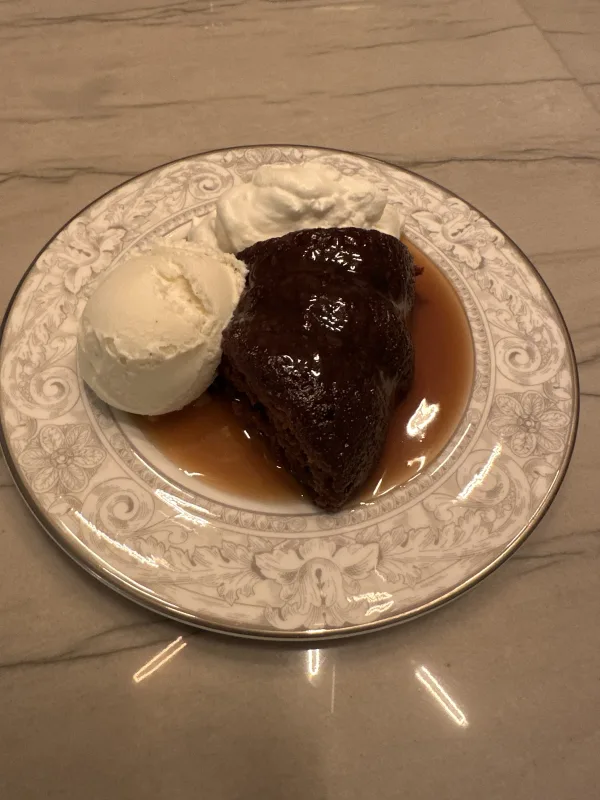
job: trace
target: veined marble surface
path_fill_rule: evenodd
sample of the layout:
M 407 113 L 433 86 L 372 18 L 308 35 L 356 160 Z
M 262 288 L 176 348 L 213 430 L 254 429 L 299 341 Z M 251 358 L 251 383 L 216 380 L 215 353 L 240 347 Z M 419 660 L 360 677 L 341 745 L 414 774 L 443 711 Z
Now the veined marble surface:
M 1 306 L 5 306 L 22 272 L 51 235 L 76 211 L 125 177 L 179 156 L 216 147 L 262 142 L 317 144 L 371 153 L 414 168 L 472 201 L 510 234 L 538 266 L 557 298 L 572 332 L 580 368 L 582 395 L 580 431 L 571 467 L 553 508 L 520 551 L 473 592 L 429 617 L 380 634 L 319 648 L 240 642 L 188 630 L 139 609 L 90 578 L 55 547 L 31 518 L 3 466 L 0 475 L 0 698 L 0 799 L 5 800 L 105 800 L 109 798 L 345 800 L 408 798 L 451 800 L 576 800 L 598 797 L 600 730 L 600 493 L 600 56 L 600 4 L 595 0 L 329 0 L 175 0 L 0 0 L 0 160 Z

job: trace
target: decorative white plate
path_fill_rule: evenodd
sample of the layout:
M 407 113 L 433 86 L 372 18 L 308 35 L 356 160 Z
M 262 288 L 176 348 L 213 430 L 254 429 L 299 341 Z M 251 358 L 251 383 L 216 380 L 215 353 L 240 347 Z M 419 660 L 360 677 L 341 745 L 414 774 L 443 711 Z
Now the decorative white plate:
M 35 260 L 18 287 L 4 321 L 0 354 L 2 449 L 25 502 L 48 533 L 67 553 L 101 580 L 146 607 L 192 624 L 233 634 L 273 638 L 309 638 L 355 634 L 412 618 L 457 597 L 494 569 L 524 541 L 550 504 L 566 471 L 575 438 L 578 410 L 577 374 L 571 343 L 559 310 L 537 272 L 516 246 L 478 211 L 430 181 L 393 165 L 336 151 L 290 146 L 266 146 L 217 151 L 167 164 L 123 184 L 89 206 L 65 226 Z M 260 164 L 310 161 L 331 163 L 348 175 L 358 173 L 388 188 L 389 197 L 407 216 L 406 235 L 444 271 L 461 298 L 470 323 L 475 349 L 475 380 L 465 416 L 439 458 L 413 481 L 367 504 L 329 516 L 304 507 L 269 507 L 222 494 L 181 473 L 136 431 L 85 389 L 78 377 L 75 336 L 77 320 L 98 279 L 135 248 L 146 248 L 156 235 L 184 238 L 194 217 L 205 214 L 231 185 L 246 180 Z

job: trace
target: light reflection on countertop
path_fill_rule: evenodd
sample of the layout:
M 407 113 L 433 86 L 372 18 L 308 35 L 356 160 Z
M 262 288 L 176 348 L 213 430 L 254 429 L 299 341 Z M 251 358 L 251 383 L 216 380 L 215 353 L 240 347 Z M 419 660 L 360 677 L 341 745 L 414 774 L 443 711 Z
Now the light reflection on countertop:
M 467 727 L 469 723 L 465 713 L 464 712 L 446 690 L 441 683 L 431 672 L 426 666 L 422 665 L 415 670 L 415 675 L 417 679 L 453 722 L 460 727 Z
M 163 667 L 180 652 L 187 646 L 187 642 L 185 641 L 183 636 L 180 635 L 149 660 L 133 674 L 133 682 L 138 683 L 144 680 Z
M 321 666 L 321 650 L 317 648 L 318 649 L 308 649 L 306 652 L 306 673 L 309 680 L 317 676 L 319 673 Z

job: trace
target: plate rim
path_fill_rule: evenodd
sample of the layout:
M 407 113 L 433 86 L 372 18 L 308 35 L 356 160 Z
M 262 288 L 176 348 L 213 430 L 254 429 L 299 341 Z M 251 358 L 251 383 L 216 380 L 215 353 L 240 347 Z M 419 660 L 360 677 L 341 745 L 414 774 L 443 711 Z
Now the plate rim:
M 19 280 L 6 307 L 0 326 L 0 345 L 1 349 L 11 311 L 24 283 L 40 257 L 53 241 L 76 219 L 94 205 L 121 188 L 138 179 L 177 163 L 239 149 L 280 148 L 314 149 L 368 160 L 411 175 L 458 199 L 502 233 L 506 240 L 516 251 L 540 283 L 562 326 L 573 379 L 573 416 L 569 431 L 564 461 L 536 512 L 517 536 L 494 560 L 457 586 L 414 609 L 399 612 L 393 617 L 358 623 L 335 629 L 301 630 L 288 631 L 263 629 L 245 625 L 240 627 L 198 619 L 180 609 L 172 610 L 159 602 L 154 603 L 144 593 L 138 592 L 111 569 L 103 568 L 93 559 L 86 560 L 75 546 L 69 547 L 67 540 L 59 536 L 57 527 L 52 525 L 22 481 L 7 441 L 0 414 L 0 449 L 12 479 L 26 507 L 52 541 L 78 565 L 108 588 L 140 606 L 169 619 L 199 629 L 243 639 L 296 642 L 331 640 L 356 636 L 393 627 L 418 618 L 446 605 L 474 588 L 512 556 L 534 531 L 550 508 L 562 485 L 571 463 L 580 421 L 580 383 L 576 356 L 570 332 L 558 303 L 544 278 L 530 259 L 514 240 L 488 216 L 462 196 L 416 171 L 385 159 L 358 152 L 314 144 L 264 143 L 242 144 L 206 150 L 178 157 L 131 176 L 96 197 L 73 214 L 41 247 Z

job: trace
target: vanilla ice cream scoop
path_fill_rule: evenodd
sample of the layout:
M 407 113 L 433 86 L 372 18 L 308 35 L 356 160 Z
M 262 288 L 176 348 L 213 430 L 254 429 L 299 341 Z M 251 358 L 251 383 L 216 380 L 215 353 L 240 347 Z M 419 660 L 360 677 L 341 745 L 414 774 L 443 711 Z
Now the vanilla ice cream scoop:
M 121 263 L 102 281 L 88 301 L 81 318 L 78 332 L 79 366 L 82 378 L 102 400 L 115 407 L 134 414 L 157 415 L 180 409 L 203 393 L 213 380 L 221 357 L 221 335 L 231 316 L 244 286 L 246 267 L 233 256 L 196 245 L 165 243 Z
M 234 186 L 219 199 L 215 210 L 207 215 L 192 229 L 190 236 L 191 241 L 204 243 L 226 252 L 236 253 L 253 244 L 294 231 L 311 228 L 352 227 L 376 229 L 397 237 L 401 234 L 403 219 L 394 207 L 387 205 L 387 194 L 374 184 L 362 178 L 344 175 L 336 169 L 323 163 L 309 162 L 295 165 L 263 165 L 255 171 L 250 182 Z

